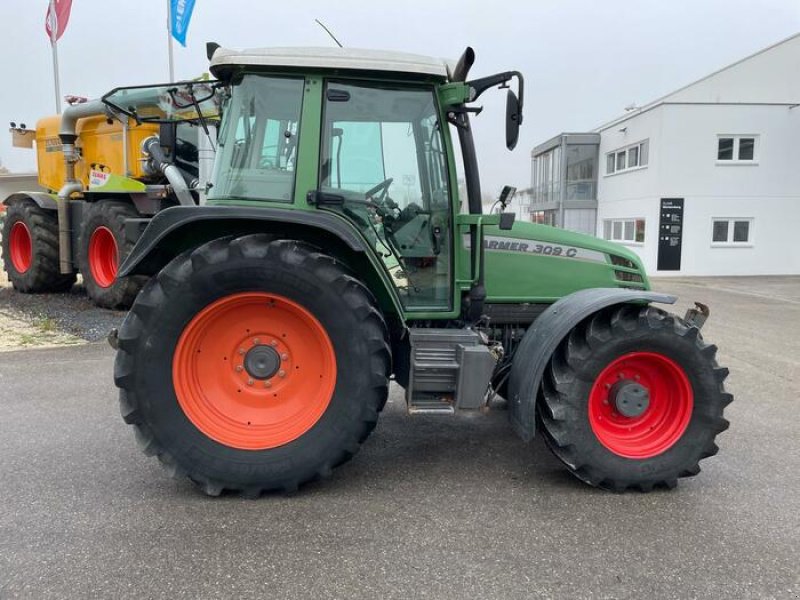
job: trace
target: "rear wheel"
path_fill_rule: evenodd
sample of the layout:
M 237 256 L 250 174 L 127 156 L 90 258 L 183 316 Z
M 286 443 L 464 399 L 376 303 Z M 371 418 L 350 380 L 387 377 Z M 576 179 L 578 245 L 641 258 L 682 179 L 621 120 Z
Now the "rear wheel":
M 58 221 L 55 211 L 48 211 L 41 208 L 32 201 L 23 201 L 12 204 L 7 209 L 3 227 L 2 244 L 4 267 L 14 288 L 20 292 L 33 293 L 67 291 L 75 281 L 75 274 L 62 275 L 59 269 Z
M 115 370 L 123 417 L 137 429 L 137 437 L 147 453 L 155 454 L 174 474 L 185 474 L 213 496 L 225 489 L 256 495 L 265 490 L 293 490 L 306 481 L 330 475 L 331 469 L 352 457 L 374 427 L 387 396 L 390 361 L 386 325 L 369 291 L 335 260 L 302 243 L 257 235 L 216 240 L 176 258 L 145 286 L 121 327 Z
M 618 491 L 633 488 L 648 491 L 657 486 L 674 487 L 678 478 L 695 475 L 700 471 L 699 461 L 718 452 L 714 437 L 729 426 L 722 413 L 733 397 L 724 391 L 723 382 L 729 371 L 718 366 L 715 359 L 716 347 L 704 343 L 697 328 L 690 327 L 680 319 L 655 308 L 625 305 L 598 313 L 575 329 L 555 354 L 546 373 L 539 403 L 539 418 L 546 442 L 554 453 L 576 476 L 590 484 Z
M 133 243 L 127 241 L 124 229 L 124 223 L 127 219 L 141 216 L 130 203 L 110 200 L 100 200 L 88 206 L 82 227 L 78 262 L 88 296 L 99 306 L 107 308 L 128 308 L 146 280 L 140 276 L 132 276 L 121 279 L 117 278 L 117 271 L 121 263 L 133 247 Z

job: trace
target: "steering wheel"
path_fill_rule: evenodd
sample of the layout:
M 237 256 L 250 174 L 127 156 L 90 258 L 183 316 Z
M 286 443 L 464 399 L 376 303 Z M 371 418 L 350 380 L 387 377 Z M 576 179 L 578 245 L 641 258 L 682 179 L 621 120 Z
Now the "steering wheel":
M 365 198 L 370 198 L 379 192 L 381 192 L 380 197 L 376 200 L 380 203 L 382 203 L 387 195 L 389 187 L 393 182 L 393 178 L 391 177 L 384 180 L 368 190 L 365 194 Z
M 398 210 L 398 206 L 388 195 L 388 190 L 394 179 L 390 177 L 371 188 L 365 193 L 365 197 L 368 203 L 375 208 L 379 215 L 384 218 L 392 219 L 396 218 Z M 378 198 L 372 198 L 377 194 Z

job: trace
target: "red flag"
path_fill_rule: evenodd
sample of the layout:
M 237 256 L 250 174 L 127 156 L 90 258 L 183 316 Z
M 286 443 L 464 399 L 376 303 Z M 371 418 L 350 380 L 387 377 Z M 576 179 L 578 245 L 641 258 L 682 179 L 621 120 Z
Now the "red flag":
M 72 4 L 72 0 L 53 0 L 50 4 L 47 11 L 45 27 L 48 37 L 53 42 L 57 41 L 63 35 L 68 23 Z

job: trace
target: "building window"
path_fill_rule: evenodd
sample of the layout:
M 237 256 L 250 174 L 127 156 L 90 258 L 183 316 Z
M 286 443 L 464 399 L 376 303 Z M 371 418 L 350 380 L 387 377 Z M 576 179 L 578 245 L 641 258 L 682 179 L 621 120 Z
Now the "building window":
M 552 226 L 557 226 L 557 211 L 553 210 L 548 210 L 544 211 L 531 211 L 531 219 L 534 223 Z
M 729 164 L 748 163 L 753 164 L 756 160 L 756 153 L 758 142 L 758 136 L 752 135 L 719 135 L 718 142 L 717 159 L 718 163 Z
M 646 166 L 648 163 L 648 152 L 649 140 L 645 140 L 630 146 L 607 153 L 606 158 L 606 175 L 617 173 Z
M 633 243 L 643 243 L 645 238 L 645 219 L 609 219 L 604 221 L 603 226 L 603 235 L 604 239 L 613 241 Z
M 745 245 L 752 245 L 752 218 L 714 218 L 712 221 L 712 245 L 726 246 Z

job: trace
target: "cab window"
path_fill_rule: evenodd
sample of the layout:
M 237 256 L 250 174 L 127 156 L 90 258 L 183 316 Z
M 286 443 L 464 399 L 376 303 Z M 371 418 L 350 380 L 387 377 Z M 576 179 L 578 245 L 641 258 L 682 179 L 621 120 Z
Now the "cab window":
M 301 111 L 304 83 L 302 79 L 270 77 L 251 74 L 245 75 L 240 84 L 233 86 L 231 96 L 222 110 L 228 112 L 218 139 L 218 150 L 213 178 L 214 184 L 209 193 L 209 198 L 234 198 L 291 202 L 294 191 L 298 130 Z

